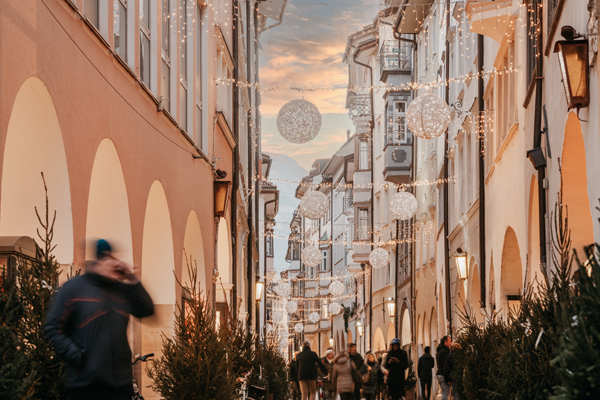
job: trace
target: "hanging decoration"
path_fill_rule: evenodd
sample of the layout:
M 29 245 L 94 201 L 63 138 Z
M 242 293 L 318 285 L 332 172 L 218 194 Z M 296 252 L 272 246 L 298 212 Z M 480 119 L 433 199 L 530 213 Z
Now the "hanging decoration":
M 445 101 L 436 95 L 428 93 L 418 97 L 410 103 L 407 110 L 407 114 L 406 118 L 408 126 L 412 133 L 421 138 L 426 139 L 433 139 L 442 135 L 448 127 L 451 119 L 449 107 Z
M 291 300 L 286 303 L 285 308 L 288 313 L 288 314 L 292 314 L 297 311 L 298 307 L 297 301 Z
M 418 208 L 418 203 L 414 195 L 410 193 L 406 192 L 399 192 L 392 196 L 390 203 L 390 210 L 392 214 L 393 218 L 403 221 L 411 219 L 415 214 Z
M 298 323 L 294 326 L 294 330 L 298 333 L 302 333 L 304 329 L 304 327 L 302 323 Z
M 277 126 L 281 136 L 292 143 L 301 144 L 309 142 L 316 137 L 320 130 L 322 122 L 321 114 L 316 106 L 311 102 L 301 99 L 297 99 L 286 103 L 279 111 L 277 119 Z
M 283 316 L 281 312 L 277 311 L 278 312 L 273 313 L 271 318 L 274 323 L 278 324 L 283 320 Z
M 337 302 L 332 302 L 329 306 L 329 311 L 332 315 L 336 315 L 340 313 L 341 309 L 341 305 Z
M 291 286 L 286 282 L 279 282 L 273 289 L 276 294 L 282 297 L 288 297 L 291 293 Z
M 272 324 L 267 324 L 267 332 L 269 332 L 269 333 L 274 331 L 274 328 Z
M 289 333 L 287 328 L 283 330 L 280 335 L 281 335 L 282 338 L 286 340 L 289 338 Z
M 329 293 L 333 296 L 340 296 L 344 293 L 345 289 L 345 288 L 344 284 L 340 281 L 333 281 L 329 286 Z
M 309 316 L 309 321 L 313 323 L 317 323 L 320 319 L 320 314 L 316 312 L 312 312 Z
M 326 214 L 329 209 L 329 200 L 325 194 L 321 192 L 313 190 L 310 190 L 303 196 L 300 202 L 299 207 L 300 212 L 307 218 L 314 220 L 321 218 L 326 215 Z
M 385 268 L 389 264 L 390 260 L 390 256 L 388 252 L 381 248 L 377 248 L 372 251 L 369 256 L 369 262 L 373 268 L 379 270 Z
M 302 261 L 306 266 L 314 268 L 319 266 L 321 262 L 322 258 L 322 254 L 320 249 L 315 245 L 311 245 L 313 246 L 308 246 L 302 249 L 301 257 Z

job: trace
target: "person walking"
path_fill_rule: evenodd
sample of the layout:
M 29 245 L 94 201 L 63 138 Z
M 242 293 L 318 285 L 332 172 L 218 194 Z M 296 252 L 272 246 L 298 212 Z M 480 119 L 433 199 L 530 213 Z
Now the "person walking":
M 382 368 L 387 378 L 389 397 L 392 400 L 400 400 L 405 393 L 405 371 L 408 367 L 408 357 L 406 351 L 400 348 L 400 343 L 399 339 L 395 338 L 390 343 L 390 349 L 384 358 L 382 364 Z
M 450 390 L 450 385 L 445 381 L 444 372 L 445 364 L 447 356 L 450 354 L 450 350 L 452 343 L 452 339 L 448 336 L 442 336 L 441 342 L 438 346 L 436 350 L 436 357 L 437 369 L 436 376 L 442 390 L 442 400 L 449 400 Z
M 320 374 L 323 379 L 323 386 L 322 384 L 324 399 L 329 400 L 335 400 L 336 391 L 335 387 L 332 382 L 333 370 L 334 366 L 333 361 L 334 357 L 334 353 L 332 348 L 328 348 L 325 353 L 325 357 L 321 360 L 328 372 L 327 374 Z
M 459 396 L 453 384 L 453 374 L 455 367 L 455 352 L 461 348 L 460 343 L 452 343 L 451 347 L 452 351 L 447 356 L 445 361 L 444 370 L 444 379 L 446 383 L 452 387 L 452 392 L 454 400 L 459 400 Z
M 348 351 L 350 360 L 354 367 L 358 372 L 361 376 L 368 371 L 370 371 L 370 367 L 369 367 L 364 363 L 364 359 L 362 357 L 357 351 L 357 347 L 355 343 L 350 343 L 348 346 Z M 362 387 L 361 382 L 356 382 L 354 390 L 354 400 L 361 400 L 361 389 Z
M 340 400 L 355 400 L 354 393 L 356 385 L 352 376 L 352 369 L 353 367 L 349 356 L 347 352 L 342 352 L 334 358 L 333 363 L 334 364 L 332 382 L 337 392 L 340 396 Z
M 292 392 L 292 400 L 300 400 L 300 390 L 298 378 L 297 362 L 296 357 L 300 352 L 295 352 L 293 359 L 290 362 L 289 368 L 290 376 L 290 384 Z
M 374 355 L 370 351 L 366 353 L 366 363 L 370 370 L 370 376 L 368 382 L 363 383 L 363 393 L 365 400 L 375 400 L 378 392 L 378 377 L 380 369 Z
M 130 400 L 133 394 L 132 355 L 127 336 L 127 331 L 130 315 L 139 318 L 147 317 L 155 313 L 152 300 L 129 265 L 113 256 L 110 244 L 102 239 L 96 242 L 96 259 L 85 274 L 67 281 L 58 292 L 52 303 L 44 328 L 44 335 L 53 346 L 58 354 L 66 361 L 66 386 L 73 400 Z
M 296 356 L 297 363 L 298 377 L 302 399 L 303 400 L 314 400 L 316 396 L 316 384 L 317 372 L 315 365 L 319 367 L 324 374 L 327 374 L 327 370 L 316 353 L 310 349 L 310 343 L 306 340 L 303 344 L 303 350 Z
M 423 399 L 428 400 L 430 399 L 431 392 L 432 378 L 432 370 L 435 366 L 435 362 L 434 358 L 430 355 L 430 347 L 426 346 L 424 349 L 424 354 L 419 358 L 418 363 L 418 377 L 420 382 L 421 390 L 421 395 Z

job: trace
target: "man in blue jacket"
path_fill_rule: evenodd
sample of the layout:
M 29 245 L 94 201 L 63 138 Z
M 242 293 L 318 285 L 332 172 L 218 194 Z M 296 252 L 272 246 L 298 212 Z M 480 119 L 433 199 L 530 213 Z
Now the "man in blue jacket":
M 152 300 L 138 279 L 127 264 L 113 257 L 110 243 L 100 239 L 97 243 L 97 259 L 86 274 L 70 280 L 58 291 L 47 318 L 44 334 L 53 345 L 57 353 L 67 361 L 66 384 L 73 400 L 130 400 L 133 393 L 131 361 L 131 351 L 127 337 L 127 328 L 130 314 L 139 318 L 152 315 L 154 311 Z

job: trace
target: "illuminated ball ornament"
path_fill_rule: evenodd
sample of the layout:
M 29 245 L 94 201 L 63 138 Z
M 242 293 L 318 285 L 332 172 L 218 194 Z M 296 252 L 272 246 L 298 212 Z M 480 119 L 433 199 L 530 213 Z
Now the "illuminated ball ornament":
M 410 193 L 406 192 L 399 192 L 392 196 L 390 203 L 390 211 L 394 219 L 402 220 L 402 221 L 411 219 L 415 214 L 418 208 L 418 203 L 414 195 Z
M 436 95 L 428 93 L 420 96 L 411 102 L 407 110 L 407 114 L 406 118 L 408 126 L 412 133 L 417 136 L 424 139 L 433 139 L 438 137 L 444 133 L 448 127 L 451 119 L 449 107 L 445 101 Z
M 390 260 L 390 256 L 388 252 L 381 248 L 377 248 L 372 251 L 369 256 L 369 261 L 372 267 L 377 270 L 385 268 L 389 264 Z
M 329 201 L 327 197 L 324 193 L 317 191 L 311 190 L 302 197 L 299 205 L 299 209 L 303 216 L 310 219 L 315 220 L 324 217 L 329 209 Z
M 332 315 L 336 315 L 340 313 L 341 309 L 341 305 L 337 302 L 332 302 L 329 306 L 329 311 Z
M 277 119 L 277 126 L 281 136 L 290 142 L 298 144 L 307 143 L 316 137 L 320 130 L 322 122 L 321 114 L 316 106 L 310 102 L 302 99 L 297 99 L 286 103 L 279 111 Z
M 288 301 L 285 306 L 285 308 L 288 313 L 288 314 L 292 314 L 296 312 L 298 308 L 298 305 L 296 301 Z
M 278 311 L 278 312 L 273 313 L 272 317 L 272 321 L 278 324 L 279 323 L 283 320 L 283 316 L 281 312 Z
M 329 293 L 333 296 L 341 296 L 344 292 L 345 289 L 344 284 L 340 281 L 335 281 L 330 284 L 329 289 Z
M 294 330 L 298 333 L 302 333 L 304 329 L 304 327 L 302 323 L 298 323 L 294 326 Z
M 316 312 L 312 312 L 309 316 L 309 321 L 313 323 L 317 323 L 320 319 L 320 314 Z
M 306 247 L 302 251 L 301 258 L 303 263 L 309 267 L 315 268 L 320 265 L 322 259 L 322 255 L 321 251 L 316 245 Z
M 286 282 L 279 282 L 279 284 L 273 288 L 276 294 L 282 297 L 288 297 L 291 293 L 291 286 Z

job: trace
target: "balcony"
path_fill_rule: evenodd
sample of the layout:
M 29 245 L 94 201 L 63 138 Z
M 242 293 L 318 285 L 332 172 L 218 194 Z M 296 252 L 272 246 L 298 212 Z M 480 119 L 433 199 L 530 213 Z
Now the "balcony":
M 352 196 L 345 196 L 343 199 L 343 212 L 346 213 L 352 213 L 353 211 L 354 197 Z
M 353 89 L 348 91 L 348 100 L 347 100 L 350 117 L 354 120 L 361 119 L 370 120 L 371 116 L 371 104 L 370 93 L 368 89 Z M 364 133 L 368 132 L 368 128 L 364 128 L 366 129 Z M 363 133 L 358 131 L 356 133 Z
M 504 41 L 506 32 L 510 29 L 514 29 L 514 23 L 518 17 L 519 9 L 512 7 L 512 1 L 507 0 L 501 1 L 493 1 L 467 1 L 466 11 L 469 22 L 469 26 L 470 32 L 480 34 L 491 38 L 500 44 Z
M 412 164 L 412 145 L 387 145 L 384 150 L 384 166 L 383 173 L 385 181 L 397 184 L 406 183 L 410 181 L 411 168 Z
M 369 237 L 364 240 L 358 239 L 353 241 L 353 251 L 352 258 L 355 263 L 368 263 L 369 259 L 369 256 L 371 252 L 371 241 Z
M 380 48 L 379 56 L 380 62 L 380 80 L 386 84 L 389 75 L 402 74 L 410 75 L 412 68 L 412 44 L 407 42 L 396 40 L 386 40 Z
M 371 191 L 370 187 L 371 181 L 371 170 L 356 170 L 354 173 L 354 198 L 353 203 L 361 203 L 370 202 L 371 196 Z

